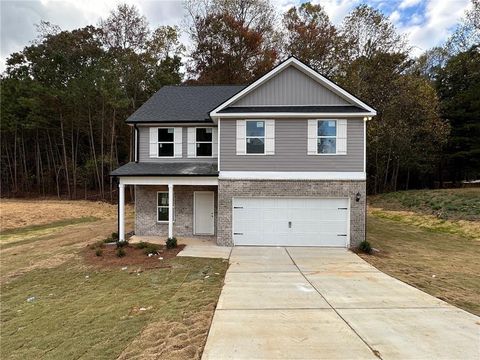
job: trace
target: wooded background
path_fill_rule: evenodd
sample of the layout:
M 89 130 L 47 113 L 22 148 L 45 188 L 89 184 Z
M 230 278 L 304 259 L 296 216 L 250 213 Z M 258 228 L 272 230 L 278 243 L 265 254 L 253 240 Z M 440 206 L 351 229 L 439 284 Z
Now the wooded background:
M 50 196 L 114 200 L 116 191 L 108 172 L 130 160 L 131 130 L 123 121 L 164 85 L 185 83 L 194 84 L 248 84 L 292 54 L 377 109 L 378 115 L 368 123 L 367 143 L 368 191 L 374 193 L 414 188 L 441 186 L 447 181 L 455 183 L 480 178 L 480 0 L 472 0 L 472 10 L 468 11 L 451 37 L 440 47 L 433 48 L 416 58 L 411 58 L 411 47 L 383 13 L 366 5 L 357 6 L 338 27 L 333 25 L 322 6 L 305 3 L 280 15 L 268 0 L 207 0 L 184 2 L 188 13 L 183 26 L 189 37 L 188 47 L 180 42 L 181 30 L 176 26 L 163 26 L 153 29 L 134 6 L 120 5 L 98 24 L 67 32 L 45 21 L 38 25 L 38 37 L 20 52 L 11 54 L 1 78 L 1 156 L 0 183 L 2 196 Z

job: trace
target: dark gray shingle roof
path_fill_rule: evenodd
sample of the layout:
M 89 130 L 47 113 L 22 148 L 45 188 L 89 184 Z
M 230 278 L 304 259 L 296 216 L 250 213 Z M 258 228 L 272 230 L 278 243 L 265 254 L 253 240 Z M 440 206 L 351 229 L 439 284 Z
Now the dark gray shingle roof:
M 209 112 L 234 95 L 238 92 L 245 88 L 245 85 L 222 85 L 200 86 L 180 86 L 164 86 L 149 99 L 127 119 L 127 123 L 173 122 L 211 122 Z
M 111 172 L 111 176 L 218 176 L 217 163 L 197 162 L 175 162 L 151 163 L 139 162 L 140 163 L 130 162 L 122 166 Z
M 344 105 L 346 106 L 262 106 L 228 107 L 220 111 L 219 113 L 257 113 L 280 112 L 284 112 L 317 113 L 359 113 L 366 112 L 366 110 L 356 106 Z

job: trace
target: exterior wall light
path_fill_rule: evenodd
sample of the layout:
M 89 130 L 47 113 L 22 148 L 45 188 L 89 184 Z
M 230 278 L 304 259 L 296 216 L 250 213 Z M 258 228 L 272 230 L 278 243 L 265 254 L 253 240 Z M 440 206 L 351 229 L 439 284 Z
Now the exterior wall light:
M 360 191 L 359 193 L 358 191 L 355 197 L 356 202 L 359 202 L 361 197 Z

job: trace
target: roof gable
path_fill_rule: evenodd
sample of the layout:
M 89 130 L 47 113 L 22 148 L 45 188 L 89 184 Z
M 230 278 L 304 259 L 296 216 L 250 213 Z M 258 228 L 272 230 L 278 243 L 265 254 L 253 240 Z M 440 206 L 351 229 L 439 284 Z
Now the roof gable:
M 314 105 L 319 106 L 330 105 L 334 106 L 343 105 L 353 105 L 352 103 L 343 98 L 333 91 L 295 67 L 296 66 L 289 66 L 266 81 L 236 101 L 230 104 L 230 106 L 298 106 Z
M 376 115 L 376 111 L 371 107 L 294 57 L 290 57 L 263 76 L 215 108 L 210 114 L 213 120 L 220 117 L 225 117 L 225 109 L 230 108 L 240 109 L 244 107 L 273 106 L 289 106 L 293 108 L 300 106 L 318 107 L 323 106 L 350 106 L 360 108 L 363 112 L 352 113 L 352 115 L 360 115 L 371 116 Z M 240 112 L 236 113 L 230 112 L 229 116 L 244 115 Z M 312 113 L 309 115 L 321 115 L 321 113 Z M 281 115 L 278 111 L 268 114 L 273 116 L 275 112 Z M 346 111 L 343 115 L 349 115 Z

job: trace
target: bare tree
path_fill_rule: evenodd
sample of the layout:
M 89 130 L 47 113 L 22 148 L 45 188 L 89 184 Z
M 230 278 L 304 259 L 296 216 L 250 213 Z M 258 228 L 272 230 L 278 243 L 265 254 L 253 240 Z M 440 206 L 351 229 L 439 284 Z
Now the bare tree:
M 104 43 L 110 48 L 116 48 L 124 50 L 139 51 L 143 49 L 147 40 L 149 33 L 148 23 L 145 17 L 140 14 L 137 8 L 133 5 L 121 4 L 115 10 L 111 12 L 108 18 L 100 21 L 100 27 L 102 31 L 102 38 Z
M 408 52 L 406 37 L 402 35 L 398 34 L 394 26 L 381 12 L 367 5 L 363 4 L 355 8 L 344 20 L 341 29 L 341 33 L 346 40 L 348 44 L 350 59 L 357 59 L 361 57 L 371 57 L 377 53 Z

